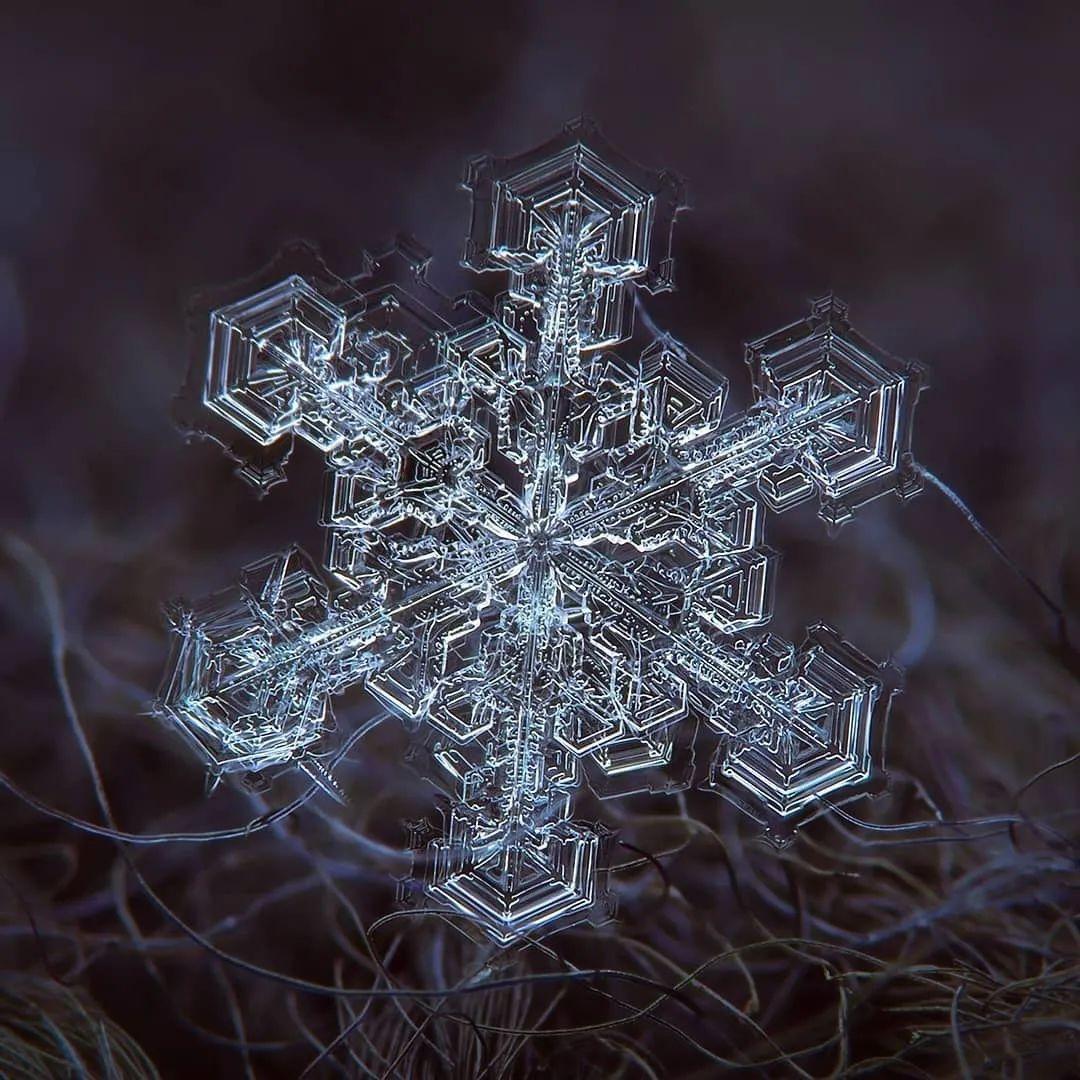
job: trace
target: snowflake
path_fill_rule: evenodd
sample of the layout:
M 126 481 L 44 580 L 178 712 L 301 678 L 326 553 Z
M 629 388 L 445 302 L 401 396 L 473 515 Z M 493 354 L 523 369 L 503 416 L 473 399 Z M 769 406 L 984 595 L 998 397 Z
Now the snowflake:
M 600 864 L 604 832 L 572 819 L 572 798 L 584 782 L 600 797 L 683 788 L 691 780 L 698 731 L 716 743 L 704 782 L 741 805 L 779 839 L 828 802 L 862 793 L 880 776 L 880 743 L 898 672 L 868 659 L 826 625 L 814 626 L 799 647 L 759 630 L 769 622 L 777 557 L 763 542 L 763 517 L 815 498 L 833 528 L 888 490 L 910 497 L 920 486 L 910 451 L 912 417 L 924 376 L 918 365 L 896 361 L 851 330 L 843 304 L 831 297 L 814 302 L 809 317 L 747 346 L 755 403 L 738 417 L 724 418 L 727 380 L 636 311 L 636 291 L 672 288 L 671 230 L 682 202 L 676 178 L 643 170 L 615 152 L 583 121 L 531 154 L 506 160 L 476 159 L 466 171 L 473 218 L 463 263 L 474 271 L 508 273 L 508 287 L 492 308 L 472 294 L 450 303 L 426 281 L 426 256 L 402 241 L 351 279 L 336 277 L 307 249 L 292 249 L 253 294 L 211 311 L 208 363 L 202 358 L 192 388 L 212 421 L 202 429 L 240 460 L 242 474 L 265 487 L 279 481 L 295 435 L 320 449 L 327 460 L 325 573 L 295 547 L 246 567 L 236 588 L 173 612 L 174 656 L 156 709 L 199 749 L 214 776 L 300 767 L 341 796 L 322 760 L 333 745 L 332 696 L 359 685 L 417 732 L 432 779 L 450 796 L 443 827 L 415 833 L 423 902 L 467 918 L 503 944 L 612 910 Z

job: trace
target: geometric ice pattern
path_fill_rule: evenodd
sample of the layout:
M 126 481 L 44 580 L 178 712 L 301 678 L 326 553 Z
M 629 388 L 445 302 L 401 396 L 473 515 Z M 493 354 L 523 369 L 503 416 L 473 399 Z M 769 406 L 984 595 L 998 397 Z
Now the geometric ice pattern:
M 208 355 L 200 353 L 191 388 L 209 422 L 201 430 L 226 446 L 247 478 L 267 488 L 279 480 L 296 436 L 326 455 L 324 567 L 294 547 L 247 566 L 234 589 L 172 610 L 175 649 L 156 710 L 195 744 L 213 775 L 267 776 L 297 766 L 340 795 L 321 761 L 335 743 L 332 697 L 359 686 L 416 732 L 420 759 L 448 798 L 444 822 L 415 833 L 417 892 L 425 904 L 457 914 L 504 945 L 610 912 L 602 871 L 603 831 L 573 819 L 573 794 L 585 783 L 601 797 L 679 789 L 692 780 L 695 745 L 711 732 L 714 751 L 698 779 L 738 803 L 778 839 L 830 801 L 865 791 L 880 774 L 882 737 L 897 670 L 874 663 L 827 626 L 813 626 L 797 647 L 767 632 L 778 557 L 764 543 L 764 517 L 816 498 L 824 522 L 839 527 L 863 504 L 891 490 L 906 498 L 920 488 L 910 449 L 913 413 L 925 376 L 919 365 L 895 360 L 851 329 L 844 305 L 831 296 L 815 302 L 807 317 L 747 346 L 754 403 L 741 415 L 726 416 L 727 380 L 683 345 L 635 316 L 635 291 L 672 288 L 671 232 L 683 195 L 673 175 L 646 171 L 615 152 L 588 122 L 579 121 L 539 149 L 514 159 L 474 159 L 463 182 L 473 198 L 465 267 L 506 275 L 507 287 L 492 305 L 472 294 L 450 302 L 427 282 L 427 256 L 406 241 L 365 260 L 356 277 L 336 277 L 310 249 L 292 248 L 272 274 L 210 314 Z

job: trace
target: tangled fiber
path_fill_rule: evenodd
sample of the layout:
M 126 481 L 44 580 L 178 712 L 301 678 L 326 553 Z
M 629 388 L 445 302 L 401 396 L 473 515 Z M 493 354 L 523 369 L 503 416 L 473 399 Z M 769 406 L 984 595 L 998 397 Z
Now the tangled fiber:
M 160 1073 L 133 1039 L 83 996 L 55 981 L 27 976 L 6 975 L 0 983 L 0 1072 L 3 1076 L 50 1079 L 60 1076 L 97 1076 L 128 1080 L 156 1080 Z

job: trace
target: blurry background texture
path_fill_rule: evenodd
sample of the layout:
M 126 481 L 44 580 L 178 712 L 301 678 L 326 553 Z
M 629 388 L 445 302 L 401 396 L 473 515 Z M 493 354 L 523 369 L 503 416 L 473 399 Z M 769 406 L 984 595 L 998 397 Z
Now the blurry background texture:
M 457 184 L 468 155 L 521 153 L 587 112 L 628 156 L 687 177 L 694 207 L 676 226 L 677 292 L 647 301 L 652 317 L 731 377 L 734 409 L 749 400 L 741 343 L 804 315 L 809 298 L 834 289 L 871 341 L 930 365 L 933 385 L 916 414 L 916 455 L 954 488 L 1055 601 L 1074 611 L 1080 597 L 1077 350 L 1080 343 L 1080 11 L 1075 4 L 274 3 L 4 5 L 0 50 L 0 502 L 5 538 L 0 563 L 0 768 L 28 794 L 83 821 L 103 821 L 70 712 L 77 708 L 119 828 L 140 835 L 242 826 L 262 809 L 229 785 L 205 799 L 200 764 L 146 713 L 167 654 L 160 602 L 229 585 L 244 562 L 296 540 L 318 554 L 319 455 L 300 447 L 285 483 L 259 502 L 212 444 L 184 444 L 168 414 L 189 359 L 188 303 L 198 289 L 250 275 L 292 238 L 313 240 L 340 273 L 402 229 L 435 253 L 433 280 L 451 293 L 472 285 L 458 265 L 469 205 Z M 0 1073 L 6 1076 L 299 1076 L 612 1076 L 711 1076 L 735 1066 L 757 1075 L 1074 1076 L 1080 1021 L 1077 843 L 1078 660 L 1038 597 L 1001 562 L 938 491 L 906 504 L 882 499 L 830 541 L 810 510 L 768 520 L 770 542 L 783 553 L 774 629 L 791 638 L 823 618 L 873 657 L 895 656 L 909 671 L 889 727 L 890 794 L 849 808 L 864 822 L 817 820 L 782 854 L 757 845 L 753 823 L 707 792 L 583 807 L 617 831 L 611 853 L 621 918 L 497 958 L 437 918 L 391 917 L 406 819 L 429 811 L 432 791 L 402 763 L 405 739 L 394 723 L 375 730 L 337 770 L 353 801 L 346 811 L 318 798 L 279 827 L 235 841 L 127 846 L 46 816 L 7 790 L 2 798 Z M 166 905 L 230 956 L 333 987 L 450 990 L 434 998 L 319 996 L 245 972 L 196 945 L 143 891 L 133 865 Z M 266 797 L 280 806 L 301 789 L 286 781 Z M 347 697 L 339 710 L 347 725 L 367 707 Z M 583 979 L 575 968 L 634 974 Z

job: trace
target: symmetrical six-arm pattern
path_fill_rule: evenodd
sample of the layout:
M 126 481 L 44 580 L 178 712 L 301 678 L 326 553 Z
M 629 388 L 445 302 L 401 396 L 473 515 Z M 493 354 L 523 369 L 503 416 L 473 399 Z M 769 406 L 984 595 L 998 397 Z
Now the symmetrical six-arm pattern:
M 756 403 L 742 415 L 725 420 L 726 381 L 674 339 L 635 331 L 634 290 L 671 288 L 670 236 L 681 195 L 674 177 L 646 172 L 612 151 L 592 128 L 579 123 L 530 155 L 508 160 L 477 159 L 466 174 L 474 213 L 464 264 L 476 271 L 507 271 L 510 285 L 492 311 L 471 296 L 450 304 L 426 282 L 424 257 L 399 246 L 349 281 L 333 276 L 309 251 L 290 254 L 292 274 L 211 314 L 209 364 L 198 371 L 197 392 L 215 422 L 207 430 L 240 457 L 245 475 L 269 486 L 297 435 L 326 454 L 327 576 L 295 548 L 246 568 L 237 587 L 196 605 L 173 608 L 174 657 L 158 709 L 194 742 L 216 775 L 299 764 L 331 791 L 338 789 L 319 761 L 333 727 L 330 698 L 358 684 L 418 731 L 435 779 L 452 798 L 444 829 L 423 839 L 426 900 L 469 918 L 505 943 L 605 910 L 597 831 L 571 819 L 571 796 L 586 780 L 600 796 L 678 787 L 699 726 L 720 736 L 706 779 L 780 835 L 825 799 L 857 793 L 873 778 L 896 672 L 873 663 L 826 626 L 813 627 L 800 647 L 753 631 L 769 622 L 776 557 L 763 543 L 764 507 L 780 512 L 816 495 L 823 519 L 838 526 L 860 505 L 892 489 L 907 497 L 919 487 L 910 454 L 911 422 L 923 376 L 917 365 L 895 361 L 851 330 L 844 307 L 832 297 L 815 303 L 809 317 L 747 347 Z

